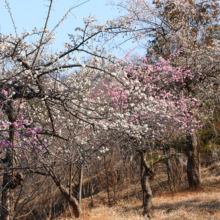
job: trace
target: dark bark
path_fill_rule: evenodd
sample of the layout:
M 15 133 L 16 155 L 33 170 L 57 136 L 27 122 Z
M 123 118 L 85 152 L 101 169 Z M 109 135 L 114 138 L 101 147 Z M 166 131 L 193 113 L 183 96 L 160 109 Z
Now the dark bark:
M 7 186 L 9 182 L 7 173 L 4 173 L 3 178 L 3 183 L 2 188 L 3 186 L 2 195 L 2 207 L 3 207 L 5 211 L 1 211 L 1 220 L 10 220 L 11 208 L 12 208 L 10 202 L 10 192 L 11 190 Z
M 152 177 L 153 172 L 148 163 L 146 159 L 146 154 L 142 152 L 140 152 L 141 158 L 141 183 L 143 195 L 143 215 L 149 217 L 147 218 L 151 218 L 152 199 L 152 191 L 149 182 L 149 178 Z
M 12 187 L 10 187 L 11 183 L 15 182 L 14 181 L 14 170 L 12 170 L 12 174 L 11 175 L 9 167 L 10 168 L 14 166 L 14 154 L 13 149 L 9 148 L 6 151 L 6 158 L 4 159 L 5 167 L 6 167 L 5 170 L 3 177 L 3 181 L 2 188 L 3 188 L 2 193 L 2 208 L 3 206 L 6 211 L 1 213 L 1 220 L 9 220 L 12 218 L 13 214 L 13 196 Z M 12 105 L 13 105 L 12 101 L 9 101 L 6 111 L 8 118 L 9 122 L 13 123 L 16 119 L 16 117 L 13 112 L 13 108 Z M 14 127 L 15 126 L 11 125 L 9 127 L 9 140 L 13 145 L 14 141 Z
M 200 186 L 200 182 L 199 167 L 197 161 L 197 143 L 196 136 L 194 135 L 188 134 L 186 135 L 187 159 L 188 159 L 187 164 L 187 176 L 188 178 L 189 188 L 194 189 L 199 188 Z

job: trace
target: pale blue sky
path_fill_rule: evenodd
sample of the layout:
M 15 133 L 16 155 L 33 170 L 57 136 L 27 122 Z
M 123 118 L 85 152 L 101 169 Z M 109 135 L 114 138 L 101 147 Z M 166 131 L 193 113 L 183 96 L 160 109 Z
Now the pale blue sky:
M 74 33 L 75 27 L 83 27 L 83 18 L 90 15 L 95 15 L 97 19 L 103 23 L 116 17 L 119 15 L 118 11 L 110 6 L 106 6 L 107 0 L 90 0 L 82 5 L 72 10 L 72 14 L 73 14 L 79 18 L 77 19 L 72 15 L 68 17 L 62 25 L 57 29 L 56 42 L 53 46 L 53 50 L 61 49 L 64 42 L 68 42 L 68 33 Z M 47 15 L 48 7 L 51 1 L 43 0 L 7 0 L 10 4 L 18 34 L 22 32 L 25 29 L 31 31 L 35 27 L 40 28 L 44 28 L 45 20 Z M 54 0 L 52 11 L 49 22 L 48 27 L 51 31 L 63 16 L 68 9 L 70 8 L 78 1 L 77 5 L 86 1 L 87 0 Z M 1 33 L 5 34 L 14 33 L 13 25 L 9 14 L 5 6 L 5 0 L 0 0 L 0 19 Z M 126 48 L 131 49 L 138 45 L 136 45 L 131 43 L 126 45 Z

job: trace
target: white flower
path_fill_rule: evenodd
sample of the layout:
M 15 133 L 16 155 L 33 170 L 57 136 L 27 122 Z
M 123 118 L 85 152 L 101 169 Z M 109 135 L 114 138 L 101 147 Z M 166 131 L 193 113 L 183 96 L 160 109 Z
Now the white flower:
M 152 101 L 155 99 L 151 96 L 150 98 L 149 96 L 149 100 Z
M 122 124 L 123 129 L 124 128 L 128 128 L 128 125 L 126 124 Z
M 116 76 L 117 74 L 113 72 L 114 73 L 109 73 L 113 76 Z

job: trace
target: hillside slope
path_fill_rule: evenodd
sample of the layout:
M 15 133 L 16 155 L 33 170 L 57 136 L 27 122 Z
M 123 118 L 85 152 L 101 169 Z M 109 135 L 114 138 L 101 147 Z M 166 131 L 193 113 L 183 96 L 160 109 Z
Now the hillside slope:
M 201 169 L 202 186 L 200 190 L 194 191 L 188 191 L 187 186 L 182 190 L 177 192 L 171 193 L 162 192 L 158 189 L 154 194 L 153 203 L 153 210 L 152 219 L 175 220 L 192 219 L 196 220 L 211 219 L 216 220 L 220 219 L 220 162 L 210 167 Z M 107 204 L 103 205 L 101 201 L 106 197 L 106 192 L 101 192 L 93 197 L 94 207 L 90 208 L 90 198 L 84 199 L 82 207 L 83 213 L 80 219 L 83 220 L 121 220 L 125 219 L 130 220 L 140 220 L 145 219 L 142 215 L 142 201 L 136 197 L 132 191 L 134 188 L 140 192 L 141 192 L 140 186 L 130 186 L 130 202 L 124 199 L 118 200 L 116 205 L 108 208 Z M 67 216 L 62 219 L 72 219 L 70 213 L 66 213 Z M 126 188 L 120 191 L 122 197 L 126 192 Z

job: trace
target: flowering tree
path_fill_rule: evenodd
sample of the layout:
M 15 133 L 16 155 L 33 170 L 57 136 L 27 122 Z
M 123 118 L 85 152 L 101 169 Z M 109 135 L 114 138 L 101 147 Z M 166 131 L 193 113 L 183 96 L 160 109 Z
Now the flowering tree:
M 1 73 L 0 77 L 1 127 L 1 160 L 4 170 L 4 179 L 2 187 L 2 211 L 1 219 L 10 219 L 13 215 L 13 191 L 17 186 L 22 184 L 24 177 L 21 173 L 15 174 L 16 169 L 25 170 L 29 169 L 35 172 L 38 167 L 43 165 L 48 173 L 59 187 L 61 192 L 74 208 L 74 212 L 77 217 L 80 215 L 80 208 L 76 200 L 71 196 L 58 179 L 56 174 L 52 168 L 55 161 L 64 161 L 68 164 L 72 164 L 73 158 L 79 157 L 84 159 L 91 156 L 94 149 L 89 148 L 90 139 L 94 139 L 93 133 L 96 119 L 97 121 L 102 117 L 98 112 L 101 103 L 90 100 L 98 78 L 105 74 L 109 74 L 108 69 L 109 61 L 113 65 L 115 58 L 113 55 L 107 53 L 104 48 L 94 42 L 98 42 L 102 32 L 112 27 L 95 25 L 96 20 L 92 17 L 84 19 L 85 27 L 76 29 L 77 35 L 69 35 L 70 42 L 64 44 L 64 50 L 56 53 L 50 53 L 49 50 L 54 41 L 55 36 L 54 32 L 68 15 L 70 11 L 70 9 L 52 31 L 47 30 L 47 24 L 49 19 L 53 1 L 51 0 L 45 25 L 41 31 L 35 28 L 32 32 L 26 31 L 19 36 L 16 31 L 16 37 L 13 34 L 0 36 L 0 61 Z M 86 54 L 93 58 L 86 61 L 84 56 L 80 62 L 75 55 L 76 52 Z M 35 36 L 39 38 L 36 42 L 28 43 L 30 36 Z M 6 0 L 6 5 L 11 15 L 11 10 Z M 94 116 L 93 111 L 98 113 Z
M 170 62 L 175 66 L 180 66 L 185 70 L 190 70 L 194 78 L 186 77 L 184 80 L 186 92 L 192 97 L 197 98 L 207 99 L 207 86 L 210 82 L 210 78 L 217 77 L 219 69 L 219 14 L 220 10 L 219 5 L 219 1 L 214 0 L 206 2 L 202 0 L 196 1 L 178 1 L 174 0 L 168 1 L 163 1 L 159 0 L 151 2 L 143 0 L 134 0 L 130 1 L 109 1 L 110 4 L 118 8 L 121 12 L 121 16 L 113 21 L 118 30 L 112 30 L 111 34 L 118 35 L 123 34 L 124 41 L 118 42 L 118 46 L 129 40 L 136 42 L 140 42 L 147 51 L 146 55 L 153 63 L 158 60 L 158 57 L 168 58 L 174 51 L 182 50 L 181 54 Z M 190 188 L 199 187 L 200 183 L 198 165 L 194 156 L 197 151 L 196 130 L 193 135 L 186 131 L 188 165 L 187 172 Z
M 99 158 L 107 152 L 114 150 L 106 147 L 112 140 L 118 143 L 123 142 L 124 138 L 132 143 L 132 151 L 137 152 L 141 155 L 142 189 L 144 193 L 144 214 L 150 215 L 152 193 L 148 181 L 153 172 L 145 157 L 145 151 L 155 147 L 156 141 L 164 141 L 167 133 L 188 133 L 187 144 L 192 147 L 194 131 L 199 127 L 199 122 L 196 118 L 198 101 L 194 91 L 200 91 L 202 87 L 195 87 L 196 83 L 203 81 L 210 75 L 215 75 L 219 46 L 217 52 L 208 44 L 200 50 L 196 50 L 199 41 L 192 46 L 195 31 L 191 30 L 191 26 L 196 20 L 197 12 L 201 12 L 201 25 L 198 23 L 198 38 L 210 28 L 218 29 L 218 26 L 212 25 L 216 19 L 212 9 L 217 3 L 213 0 L 211 6 L 205 5 L 209 13 L 204 13 L 202 5 L 206 2 L 195 3 L 187 2 L 183 11 L 186 19 L 182 21 L 177 15 L 180 11 L 183 1 L 156 1 L 155 5 L 147 4 L 145 0 L 135 1 L 129 1 L 129 4 L 119 2 L 129 13 L 102 26 L 96 22 L 94 16 L 84 19 L 85 27 L 76 28 L 77 34 L 69 34 L 69 43 L 64 43 L 64 51 L 53 53 L 49 52 L 55 37 L 54 32 L 68 15 L 69 10 L 52 31 L 47 30 L 47 26 L 53 1 L 51 0 L 45 25 L 42 30 L 35 29 L 31 32 L 26 31 L 20 35 L 0 35 L 0 101 L 1 109 L 0 113 L 1 137 L 0 142 L 1 164 L 4 169 L 2 191 L 1 219 L 8 219 L 13 218 L 13 195 L 17 186 L 23 184 L 24 176 L 22 172 L 15 173 L 16 169 L 23 170 L 46 176 L 50 175 L 66 199 L 73 208 L 75 216 L 79 217 L 81 211 L 78 203 L 71 193 L 72 168 L 73 161 L 80 161 L 79 164 L 86 163 L 90 159 Z M 149 51 L 153 55 L 150 59 L 140 57 L 132 60 L 127 54 L 124 60 L 119 60 L 102 46 L 99 42 L 109 43 L 112 36 L 127 35 L 138 40 L 145 40 L 146 34 L 156 34 L 155 42 L 151 44 Z M 56 162 L 63 163 L 70 168 L 69 191 L 64 187 L 64 173 L 59 172 L 53 167 Z M 87 60 L 83 55 L 80 61 L 75 54 L 82 53 L 90 56 Z M 36 42 L 28 43 L 30 36 L 35 36 L 39 38 Z M 45 168 L 46 173 L 37 171 L 40 166 Z M 193 159 L 193 150 L 189 150 L 189 158 Z M 173 54 L 166 54 L 167 50 L 177 52 Z M 195 7 L 202 7 L 200 11 L 194 11 Z M 154 48 L 163 48 L 160 53 Z M 210 55 L 215 60 L 210 63 Z M 213 38 L 213 44 L 215 34 L 209 33 Z M 161 54 L 170 58 L 163 59 Z M 186 34 L 190 29 L 193 34 Z M 167 42 L 172 42 L 166 48 Z M 205 69 L 205 75 L 200 73 Z M 196 63 L 195 59 L 201 60 Z
M 105 109 L 105 118 L 99 122 L 105 130 L 112 129 L 125 134 L 134 142 L 134 149 L 141 154 L 142 186 L 144 196 L 144 214 L 150 216 L 151 203 L 152 193 L 149 184 L 148 179 L 152 174 L 152 170 L 145 157 L 146 150 L 154 146 L 156 141 L 163 141 L 167 132 L 173 132 L 180 133 L 188 131 L 191 135 L 199 126 L 199 121 L 195 119 L 197 100 L 193 97 L 186 97 L 184 93 L 186 84 L 184 82 L 185 78 L 193 79 L 193 75 L 188 70 L 184 71 L 181 67 L 172 67 L 169 59 L 167 61 L 160 57 L 160 61 L 155 65 L 151 65 L 146 58 L 140 58 L 140 63 L 134 60 L 129 60 L 128 54 L 124 60 L 119 61 L 121 68 L 117 67 L 114 74 L 118 80 L 102 82 L 103 86 L 108 93 L 109 99 L 103 98 L 103 104 L 110 106 Z M 100 93 L 101 97 L 107 95 L 104 93 Z

